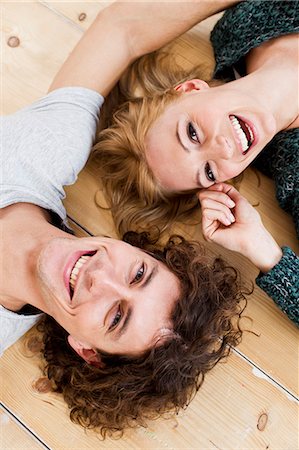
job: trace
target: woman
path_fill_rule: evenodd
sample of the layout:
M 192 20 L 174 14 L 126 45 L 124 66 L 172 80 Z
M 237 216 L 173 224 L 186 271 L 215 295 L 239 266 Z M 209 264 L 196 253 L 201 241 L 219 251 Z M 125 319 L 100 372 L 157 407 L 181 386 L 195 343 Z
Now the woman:
M 196 191 L 203 189 L 199 195 L 203 208 L 203 231 L 206 238 L 251 257 L 254 263 L 253 249 L 258 237 L 252 232 L 253 242 L 243 233 L 243 240 L 238 236 L 241 217 L 239 203 L 244 201 L 235 193 L 231 199 L 228 188 L 220 184 L 239 174 L 256 158 L 258 166 L 276 179 L 277 197 L 282 207 L 293 215 L 299 235 L 299 168 L 298 46 L 299 18 L 298 1 L 277 2 L 251 1 L 243 2 L 226 12 L 216 25 L 212 33 L 216 62 L 215 77 L 232 80 L 210 87 L 206 82 L 182 71 L 172 72 L 154 70 L 141 72 L 144 65 L 148 70 L 154 60 L 141 62 L 132 73 L 133 83 L 128 76 L 127 88 L 130 100 L 116 113 L 112 127 L 100 133 L 95 149 L 101 175 L 117 226 L 121 231 L 145 221 L 165 228 L 176 219 L 188 215 L 197 205 Z M 273 245 L 271 252 L 272 267 L 256 266 L 267 273 L 256 281 L 284 310 L 288 297 L 298 301 L 299 282 L 298 277 L 298 260 L 289 248 L 282 251 Z M 144 97 L 130 98 L 130 87 L 136 88 L 136 79 L 145 93 Z M 234 236 L 228 242 L 224 236 Z M 281 283 L 287 274 L 287 284 Z M 293 285 L 291 292 L 285 286 Z M 211 216 L 211 209 L 218 212 Z

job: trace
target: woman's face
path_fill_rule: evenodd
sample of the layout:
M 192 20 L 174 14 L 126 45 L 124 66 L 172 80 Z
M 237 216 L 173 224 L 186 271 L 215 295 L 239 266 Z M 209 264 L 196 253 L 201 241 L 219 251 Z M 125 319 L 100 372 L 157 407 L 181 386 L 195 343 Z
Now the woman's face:
M 276 125 L 273 115 L 267 109 L 267 105 L 243 89 L 242 79 L 219 86 L 210 88 L 206 83 L 200 80 L 191 80 L 181 84 L 177 88 L 181 93 L 177 100 L 168 106 L 163 113 L 154 123 L 146 136 L 146 156 L 148 163 L 161 186 L 169 192 L 186 191 L 208 187 L 217 182 L 223 182 L 240 174 L 255 158 L 277 132 Z

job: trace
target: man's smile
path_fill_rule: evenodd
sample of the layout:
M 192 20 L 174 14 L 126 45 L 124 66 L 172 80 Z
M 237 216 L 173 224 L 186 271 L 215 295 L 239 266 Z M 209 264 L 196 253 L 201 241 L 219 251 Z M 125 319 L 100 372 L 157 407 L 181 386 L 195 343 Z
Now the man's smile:
M 74 255 L 72 255 L 72 257 L 67 266 L 65 270 L 65 282 L 70 294 L 70 299 L 72 300 L 75 290 L 77 284 L 77 280 L 79 276 L 82 272 L 81 271 L 82 267 L 87 263 L 96 252 L 97 251 L 88 251 L 90 252 L 85 252 L 78 255 L 78 252 L 76 252 L 76 257 L 77 259 L 74 265 L 73 263 Z

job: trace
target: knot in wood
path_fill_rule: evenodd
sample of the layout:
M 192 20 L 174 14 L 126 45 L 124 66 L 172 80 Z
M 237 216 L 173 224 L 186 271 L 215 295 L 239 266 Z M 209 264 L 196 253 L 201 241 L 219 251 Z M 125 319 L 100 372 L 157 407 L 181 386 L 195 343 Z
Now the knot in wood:
M 35 335 L 28 340 L 27 347 L 32 353 L 37 353 L 41 351 L 43 347 L 43 343 L 41 339 Z
M 267 413 L 261 413 L 258 419 L 257 425 L 257 429 L 260 431 L 264 431 L 264 430 L 266 426 L 268 421 L 268 417 Z
M 20 44 L 20 39 L 16 36 L 13 36 L 9 37 L 9 38 L 7 42 L 8 46 L 14 48 L 14 47 L 18 47 Z
M 86 13 L 83 12 L 79 14 L 78 19 L 80 21 L 84 21 L 86 18 L 87 17 Z
M 46 377 L 40 377 L 32 383 L 32 386 L 34 390 L 40 393 L 46 393 L 52 391 L 51 381 Z

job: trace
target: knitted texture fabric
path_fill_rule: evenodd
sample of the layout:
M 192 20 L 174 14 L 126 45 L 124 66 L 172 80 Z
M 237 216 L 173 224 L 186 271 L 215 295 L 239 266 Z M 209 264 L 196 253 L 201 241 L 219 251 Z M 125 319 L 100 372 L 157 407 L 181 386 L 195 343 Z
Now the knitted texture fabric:
M 254 166 L 258 168 L 264 174 L 274 179 L 276 187 L 276 197 L 280 205 L 283 209 L 291 214 L 295 223 L 298 239 L 299 237 L 299 128 L 278 133 L 265 148 L 254 162 Z
M 249 0 L 239 3 L 234 7 L 227 10 L 223 16 L 217 23 L 211 33 L 211 41 L 214 49 L 216 64 L 214 72 L 214 78 L 234 78 L 232 68 L 238 64 L 250 50 L 272 38 L 291 33 L 299 32 L 299 0 L 272 0 L 268 1 L 262 0 Z
M 299 1 L 253 0 L 242 2 L 227 11 L 217 23 L 211 34 L 211 41 L 213 45 L 216 63 L 214 77 L 227 80 L 235 80 L 234 67 L 242 76 L 246 75 L 245 56 L 252 49 L 272 38 L 299 32 Z M 292 215 L 295 222 L 298 238 L 299 236 L 299 128 L 278 133 L 255 160 L 254 165 L 265 174 L 273 178 L 276 185 L 276 197 L 281 207 Z M 280 262 L 267 274 L 260 274 L 256 282 L 298 326 L 299 310 L 299 259 L 289 248 L 283 248 L 284 255 Z
M 279 263 L 269 272 L 266 275 L 262 274 L 256 278 L 256 282 L 259 287 L 266 291 L 280 308 L 292 320 L 299 326 L 299 309 L 298 305 L 299 299 L 299 259 L 291 249 L 287 247 L 283 247 L 283 256 Z

